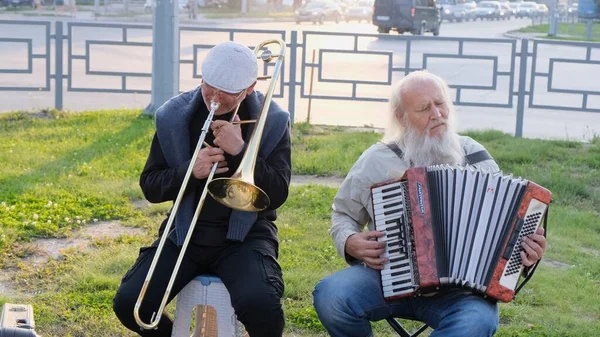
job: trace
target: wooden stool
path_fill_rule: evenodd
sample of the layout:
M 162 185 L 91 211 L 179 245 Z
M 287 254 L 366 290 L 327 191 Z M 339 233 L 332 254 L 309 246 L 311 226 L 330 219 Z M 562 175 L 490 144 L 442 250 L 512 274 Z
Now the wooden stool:
M 231 304 L 230 295 L 220 279 L 217 277 L 209 275 L 202 275 L 197 277 L 187 284 L 177 296 L 176 309 L 172 337 L 189 337 L 192 319 L 195 319 L 194 329 L 191 335 L 193 337 L 242 337 L 244 333 L 243 325 L 238 321 Z M 195 307 L 196 311 L 194 317 L 191 316 Z

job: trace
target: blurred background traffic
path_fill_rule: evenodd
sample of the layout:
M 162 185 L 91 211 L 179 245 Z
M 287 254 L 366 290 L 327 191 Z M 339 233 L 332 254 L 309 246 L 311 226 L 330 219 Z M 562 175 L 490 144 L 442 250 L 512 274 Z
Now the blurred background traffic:
M 234 19 L 239 18 L 270 19 L 294 22 L 299 25 L 311 24 L 318 25 L 329 23 L 359 23 L 370 26 L 372 32 L 387 33 L 394 32 L 401 33 L 445 35 L 443 25 L 472 21 L 483 22 L 522 19 L 526 19 L 528 28 L 533 33 L 542 33 L 561 34 L 574 39 L 595 40 L 595 36 L 600 34 L 598 26 L 598 15 L 594 8 L 600 0 L 584 0 L 583 11 L 579 7 L 577 0 L 499 1 L 476 0 L 278 0 L 177 0 L 182 23 L 198 23 L 203 19 Z M 18 14 L 31 17 L 42 16 L 53 16 L 89 19 L 109 18 L 113 20 L 150 21 L 156 4 L 154 0 L 0 0 L 0 14 Z M 554 32 L 550 32 L 552 23 L 557 24 Z M 355 28 L 348 28 L 351 32 Z

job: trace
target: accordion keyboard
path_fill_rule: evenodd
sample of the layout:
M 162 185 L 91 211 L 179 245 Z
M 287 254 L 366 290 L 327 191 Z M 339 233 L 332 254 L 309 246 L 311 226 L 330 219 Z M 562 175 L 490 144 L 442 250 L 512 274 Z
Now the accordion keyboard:
M 402 182 L 398 182 L 393 184 L 380 187 L 374 187 L 372 190 L 375 229 L 384 233 L 386 235 L 377 240 L 386 242 L 385 252 L 382 256 L 390 260 L 381 271 L 382 286 L 384 294 L 386 298 L 414 292 L 415 283 L 413 277 L 413 262 L 411 258 L 411 244 L 407 212 L 409 213 L 406 190 L 406 184 Z

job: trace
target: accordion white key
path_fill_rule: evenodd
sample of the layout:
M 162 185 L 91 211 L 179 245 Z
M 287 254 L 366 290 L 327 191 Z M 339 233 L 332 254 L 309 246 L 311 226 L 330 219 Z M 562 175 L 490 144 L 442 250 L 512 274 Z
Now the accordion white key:
M 408 169 L 403 178 L 374 185 L 371 189 L 375 229 L 386 234 L 377 240 L 386 242 L 384 257 L 390 259 L 381 272 L 383 294 L 387 300 L 437 291 L 442 287 L 458 287 L 468 289 L 503 302 L 510 302 L 513 298 L 523 267 L 521 259 L 521 238 L 533 234 L 545 218 L 552 194 L 546 189 L 530 181 L 497 172 L 485 172 L 469 167 L 442 165 Z

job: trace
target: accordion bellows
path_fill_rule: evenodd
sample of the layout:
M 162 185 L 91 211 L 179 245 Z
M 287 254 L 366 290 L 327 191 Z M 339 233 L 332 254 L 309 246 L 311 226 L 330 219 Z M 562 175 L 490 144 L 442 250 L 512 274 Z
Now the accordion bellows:
M 468 289 L 503 302 L 510 302 L 513 298 L 523 267 L 520 255 L 522 238 L 534 233 L 546 215 L 552 195 L 548 190 L 530 181 L 497 172 L 485 172 L 469 167 L 441 165 L 408 169 L 403 178 L 374 185 L 371 189 L 375 229 L 384 232 L 385 236 L 377 239 L 386 242 L 385 256 L 390 260 L 381 272 L 382 286 L 385 299 L 392 299 L 438 291 L 442 287 L 456 287 Z

